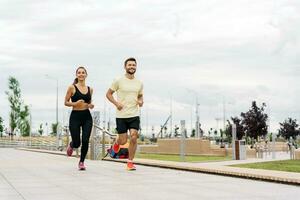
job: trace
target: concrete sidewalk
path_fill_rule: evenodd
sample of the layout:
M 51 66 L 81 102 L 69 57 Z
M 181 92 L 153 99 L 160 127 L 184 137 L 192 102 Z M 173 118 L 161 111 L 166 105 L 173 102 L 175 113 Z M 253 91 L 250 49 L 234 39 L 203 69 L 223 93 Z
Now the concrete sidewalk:
M 245 200 L 277 200 L 294 199 L 300 195 L 300 190 L 298 186 L 287 185 L 271 183 L 220 176 L 157 168 L 151 167 L 139 166 L 137 171 L 130 172 L 125 170 L 125 165 L 120 163 L 95 161 L 86 160 L 87 171 L 77 171 L 78 158 L 69 157 L 45 153 L 45 154 L 33 152 L 10 149 L 0 149 L 0 200 L 95 200 L 93 199 L 113 200 L 119 199 L 126 200 L 138 199 L 145 200 L 172 200 L 193 199 L 230 200 L 234 199 Z
M 230 167 L 229 165 L 241 164 L 250 163 L 260 162 L 275 161 L 270 158 L 266 159 L 251 159 L 238 161 L 234 160 L 230 161 L 223 161 L 202 163 L 180 162 L 164 161 L 144 159 L 135 159 L 135 163 L 139 165 L 172 169 L 210 174 L 228 176 L 242 178 L 257 180 L 272 182 L 287 184 L 295 185 L 300 186 L 300 173 L 296 173 L 279 171 L 268 170 L 258 169 L 250 169 L 246 168 Z M 50 151 L 40 150 L 22 149 L 29 151 L 35 151 L 45 153 L 51 153 L 61 155 L 65 155 L 65 152 L 56 152 Z M 289 157 L 284 153 L 278 155 L 276 160 L 283 160 Z M 106 157 L 105 161 L 121 162 L 126 162 L 126 161 L 107 158 Z

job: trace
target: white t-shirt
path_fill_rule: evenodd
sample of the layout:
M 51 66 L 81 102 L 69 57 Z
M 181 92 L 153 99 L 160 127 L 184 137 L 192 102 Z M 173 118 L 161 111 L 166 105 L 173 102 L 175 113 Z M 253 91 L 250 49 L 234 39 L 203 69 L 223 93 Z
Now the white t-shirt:
M 129 118 L 139 116 L 139 107 L 137 102 L 138 98 L 138 96 L 143 94 L 143 85 L 141 81 L 135 78 L 134 79 L 130 79 L 125 76 L 123 76 L 123 77 L 115 79 L 112 84 L 110 88 L 112 90 L 116 92 L 117 94 L 117 101 L 124 105 L 123 109 L 119 110 L 117 109 L 116 113 L 116 117 L 119 118 Z

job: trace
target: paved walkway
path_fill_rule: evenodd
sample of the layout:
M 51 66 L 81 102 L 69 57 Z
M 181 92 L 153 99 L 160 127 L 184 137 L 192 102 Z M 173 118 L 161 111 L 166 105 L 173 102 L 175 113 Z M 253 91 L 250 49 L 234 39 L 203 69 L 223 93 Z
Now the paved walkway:
M 279 171 L 268 170 L 258 169 L 251 169 L 245 168 L 231 167 L 230 165 L 251 163 L 272 161 L 277 160 L 285 160 L 289 158 L 288 154 L 285 152 L 278 152 L 276 155 L 276 159 L 272 159 L 270 156 L 263 159 L 257 159 L 237 160 L 223 161 L 202 163 L 180 162 L 167 161 L 163 161 L 144 159 L 135 159 L 135 163 L 140 165 L 156 167 L 164 168 L 181 170 L 185 171 L 198 172 L 212 174 L 216 174 L 220 175 L 236 177 L 250 179 L 266 181 L 280 183 L 297 185 L 300 186 L 300 173 L 296 173 Z M 43 153 L 49 153 L 61 155 L 65 156 L 65 152 L 51 151 L 32 149 L 22 149 L 29 151 L 35 151 Z M 121 162 L 125 162 L 127 161 L 107 158 L 104 160 L 108 161 Z
M 296 186 L 241 179 L 228 177 L 181 171 L 157 168 L 142 166 L 138 166 L 138 170 L 133 172 L 126 171 L 123 164 L 113 162 L 93 161 L 87 160 L 86 163 L 88 167 L 88 171 L 77 171 L 77 158 L 69 158 L 62 156 L 9 149 L 0 149 L 0 200 L 67 200 L 120 199 L 124 200 L 131 199 L 151 200 L 186 199 L 192 198 L 201 199 L 216 199 L 220 200 L 247 199 L 252 200 L 261 199 L 265 200 L 272 199 L 293 199 L 300 195 L 300 188 Z

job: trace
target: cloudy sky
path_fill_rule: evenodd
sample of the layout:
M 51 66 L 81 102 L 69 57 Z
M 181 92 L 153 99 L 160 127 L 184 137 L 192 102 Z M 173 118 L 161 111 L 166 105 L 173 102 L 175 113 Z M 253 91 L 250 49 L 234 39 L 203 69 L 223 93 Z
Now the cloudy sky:
M 204 130 L 217 127 L 216 118 L 223 118 L 223 108 L 225 104 L 226 118 L 248 110 L 253 99 L 259 103 L 266 102 L 268 106 L 267 111 L 271 118 L 271 130 L 278 130 L 278 122 L 290 117 L 300 120 L 300 87 L 299 83 L 300 71 L 300 42 L 300 4 L 298 0 L 192 0 L 186 1 L 164 0 L 141 1 L 127 0 L 120 1 L 78 0 L 46 0 L 42 1 L 26 0 L 0 0 L 0 115 L 8 125 L 9 105 L 5 93 L 9 76 L 14 76 L 20 81 L 23 100 L 32 107 L 33 126 L 35 130 L 40 123 L 51 123 L 55 121 L 56 80 L 46 78 L 46 74 L 57 79 L 59 83 L 59 118 L 62 123 L 67 124 L 68 108 L 64 108 L 63 101 L 67 87 L 74 81 L 76 67 L 80 65 L 86 66 L 89 74 L 87 83 L 95 89 L 94 97 L 95 109 L 114 119 L 114 109 L 104 98 L 107 89 L 114 78 L 123 74 L 123 61 L 128 57 L 136 57 L 138 61 L 138 78 L 144 82 L 145 94 L 145 106 L 142 111 L 142 119 L 144 127 L 148 124 L 149 133 L 152 125 L 156 127 L 163 123 L 169 114 L 171 98 L 173 107 L 173 125 L 180 124 L 181 119 L 186 120 L 188 129 L 195 120 L 195 96 L 199 97 L 200 119 Z M 223 127 L 223 122 L 219 121 L 219 127 Z

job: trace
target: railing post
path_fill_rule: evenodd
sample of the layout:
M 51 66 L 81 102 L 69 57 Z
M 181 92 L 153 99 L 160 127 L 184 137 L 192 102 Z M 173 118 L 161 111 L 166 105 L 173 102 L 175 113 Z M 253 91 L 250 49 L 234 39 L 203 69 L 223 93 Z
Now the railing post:
M 91 138 L 90 151 L 90 158 L 91 160 L 95 160 L 95 139 L 96 133 L 96 129 L 93 125 Z
M 75 150 L 76 154 L 76 158 L 79 158 L 79 149 L 77 147 Z
M 117 135 L 111 134 L 103 128 L 95 124 L 94 123 L 92 136 L 93 140 L 91 142 L 91 159 L 97 159 L 98 157 L 98 152 L 100 149 L 100 148 L 96 148 L 96 144 L 97 146 L 100 141 L 101 146 L 101 156 L 104 157 L 106 153 L 106 135 L 110 136 L 111 137 L 117 137 Z M 100 129 L 98 130 L 102 132 L 102 139 L 100 139 L 99 135 L 97 138 L 96 129 Z M 96 152 L 97 150 L 97 154 Z M 92 157 L 93 156 L 95 157 Z
M 291 160 L 295 160 L 295 149 L 294 145 L 291 145 L 290 152 L 290 158 Z
M 67 126 L 65 127 L 66 135 L 66 150 L 70 142 L 69 139 L 69 130 Z
M 102 155 L 100 156 L 104 157 L 105 153 L 105 132 L 103 129 L 102 134 Z

